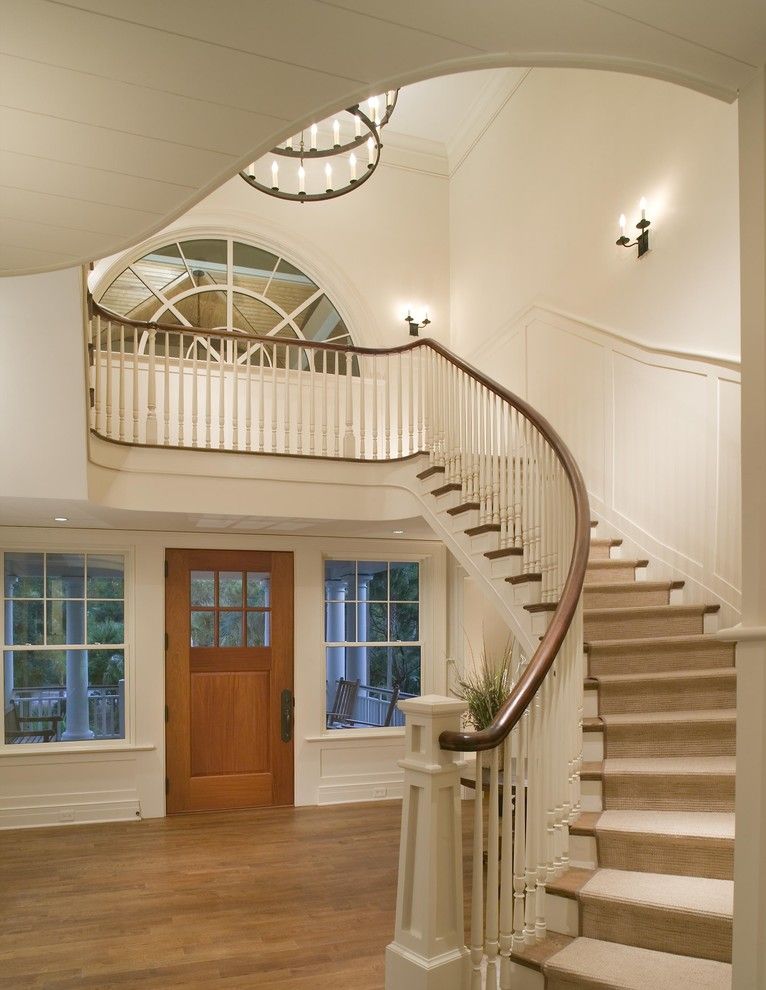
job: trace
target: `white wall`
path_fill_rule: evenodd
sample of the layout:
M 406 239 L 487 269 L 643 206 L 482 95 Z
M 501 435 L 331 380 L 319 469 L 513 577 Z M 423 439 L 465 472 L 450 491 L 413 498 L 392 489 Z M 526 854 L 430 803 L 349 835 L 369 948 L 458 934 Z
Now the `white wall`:
M 737 108 L 661 81 L 595 71 L 534 69 L 527 75 L 450 179 L 450 246 L 453 346 L 467 356 L 534 303 L 556 309 L 582 320 L 659 346 L 739 357 Z M 649 198 L 651 252 L 638 262 L 635 251 L 616 247 L 618 214 L 625 213 L 632 229 L 641 195 Z
M 82 281 L 80 269 L 70 269 L 53 273 L 0 280 L 0 456 L 3 466 L 0 476 L 0 494 L 38 498 L 54 496 L 63 499 L 85 498 L 86 492 L 86 399 L 84 379 Z
M 59 823 L 66 812 L 76 821 L 123 819 L 164 815 L 164 552 L 166 547 L 289 550 L 295 554 L 295 803 L 300 805 L 369 799 L 382 788 L 384 797 L 401 797 L 402 773 L 395 761 L 403 756 L 403 729 L 324 731 L 325 677 L 323 648 L 324 592 L 323 555 L 355 559 L 415 557 L 423 560 L 424 610 L 423 693 L 446 691 L 445 549 L 437 542 L 354 540 L 275 536 L 224 536 L 217 534 L 6 528 L 0 531 L 0 546 L 49 549 L 104 547 L 127 550 L 134 559 L 133 659 L 127 677 L 134 677 L 134 704 L 127 716 L 132 736 L 122 745 L 91 746 L 86 750 L 73 744 L 51 744 L 32 753 L 27 747 L 11 746 L 0 749 L 0 827 Z

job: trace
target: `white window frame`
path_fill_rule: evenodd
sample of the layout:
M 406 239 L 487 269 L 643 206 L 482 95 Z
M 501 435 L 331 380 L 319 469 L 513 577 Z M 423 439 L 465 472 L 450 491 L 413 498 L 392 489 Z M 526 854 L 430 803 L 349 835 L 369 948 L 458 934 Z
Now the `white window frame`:
M 6 742 L 4 723 L 0 743 L 0 755 L 18 757 L 40 754 L 50 755 L 83 752 L 103 752 L 135 749 L 135 688 L 134 649 L 135 637 L 134 614 L 134 558 L 132 547 L 73 542 L 31 541 L 3 544 L 0 548 L 0 573 L 3 578 L 3 607 L 5 602 L 4 579 L 6 553 L 82 554 L 99 555 L 122 555 L 124 560 L 124 642 L 120 646 L 124 654 L 125 708 L 125 738 L 82 740 L 67 742 L 12 744 Z M 16 647 L 5 644 L 5 607 L 0 609 L 0 645 L 3 655 Z M 67 649 L 72 648 L 93 649 L 93 645 L 52 644 L 50 648 Z M 4 716 L 5 708 L 5 676 L 0 679 L 0 696 Z M 42 648 L 38 646 L 18 647 L 21 652 Z M 103 644 L 106 649 L 120 644 Z
M 417 563 L 419 567 L 419 641 L 406 644 L 420 647 L 420 685 L 422 694 L 428 693 L 433 677 L 433 647 L 435 618 L 433 604 L 433 558 L 431 554 L 398 552 L 396 545 L 391 545 L 383 550 L 373 549 L 366 554 L 361 546 L 350 552 L 334 552 L 322 554 L 321 628 L 322 632 L 321 683 L 320 737 L 324 739 L 361 739 L 384 736 L 404 736 L 406 726 L 371 726 L 340 728 L 327 728 L 326 722 L 327 708 L 326 696 L 327 650 L 328 645 L 383 647 L 397 644 L 389 642 L 375 642 L 334 644 L 326 640 L 326 599 L 325 585 L 326 565 L 328 561 L 341 561 L 357 564 L 361 561 L 387 563 Z

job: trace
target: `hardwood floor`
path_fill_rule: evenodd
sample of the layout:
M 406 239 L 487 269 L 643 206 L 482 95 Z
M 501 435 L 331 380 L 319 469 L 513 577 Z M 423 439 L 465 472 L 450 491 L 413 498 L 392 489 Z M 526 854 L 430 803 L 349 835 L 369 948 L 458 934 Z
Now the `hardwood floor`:
M 291 990 L 383 990 L 385 948 L 393 933 L 401 803 L 377 802 L 373 804 L 201 814 L 132 823 L 0 832 L 0 988 L 7 990 L 237 990 L 244 988 Z

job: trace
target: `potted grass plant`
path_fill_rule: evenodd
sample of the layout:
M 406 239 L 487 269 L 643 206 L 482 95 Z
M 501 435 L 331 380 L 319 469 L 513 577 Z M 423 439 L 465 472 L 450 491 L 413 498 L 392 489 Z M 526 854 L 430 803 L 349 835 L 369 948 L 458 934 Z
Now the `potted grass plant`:
M 455 696 L 466 702 L 468 707 L 463 717 L 465 725 L 479 731 L 489 726 L 509 696 L 512 688 L 513 662 L 513 642 L 509 639 L 502 650 L 497 652 L 490 651 L 484 643 L 478 662 L 474 659 L 471 651 L 473 661 L 470 670 L 458 679 L 454 692 Z M 501 764 L 503 748 L 498 751 Z

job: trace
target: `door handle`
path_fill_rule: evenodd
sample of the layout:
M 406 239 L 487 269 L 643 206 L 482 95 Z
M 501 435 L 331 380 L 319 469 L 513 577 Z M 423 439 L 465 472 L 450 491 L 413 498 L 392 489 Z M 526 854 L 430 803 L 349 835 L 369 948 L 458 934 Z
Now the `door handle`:
M 286 743 L 291 742 L 293 737 L 294 709 L 294 699 L 292 691 L 288 689 L 284 689 L 281 694 L 281 740 Z

